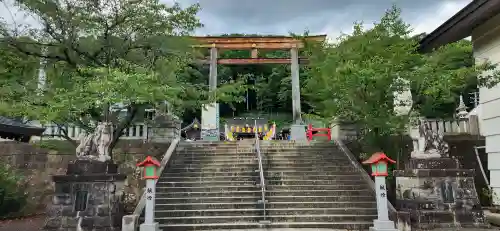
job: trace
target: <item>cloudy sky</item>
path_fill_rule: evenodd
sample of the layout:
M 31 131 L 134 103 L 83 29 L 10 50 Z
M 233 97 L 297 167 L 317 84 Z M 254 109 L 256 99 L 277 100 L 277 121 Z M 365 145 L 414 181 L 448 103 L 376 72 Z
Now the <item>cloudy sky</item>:
M 190 4 L 198 2 L 202 5 L 202 10 L 199 15 L 205 27 L 199 30 L 198 34 L 245 33 L 274 34 L 286 34 L 290 32 L 299 33 L 309 30 L 313 34 L 327 34 L 332 37 L 338 36 L 342 32 L 347 33 L 351 30 L 353 21 L 362 21 L 368 25 L 379 19 L 382 14 L 395 3 L 402 8 L 404 19 L 413 26 L 416 32 L 430 32 L 470 2 L 472 0 L 176 0 L 182 4 Z
M 326 34 L 333 39 L 341 33 L 349 33 L 352 27 L 352 23 L 356 21 L 362 21 L 368 26 L 379 18 L 394 2 L 402 9 L 404 19 L 413 26 L 415 33 L 430 32 L 470 2 L 472 0 L 161 0 L 167 3 L 176 1 L 184 5 L 196 3 L 200 3 L 202 7 L 199 17 L 206 26 L 197 31 L 198 35 L 234 33 L 280 34 L 285 35 L 291 32 L 301 33 L 307 30 L 312 34 Z M 31 20 L 25 18 L 12 7 L 7 8 L 8 4 L 0 4 L 0 16 L 10 18 L 25 22 Z M 0 2 L 10 2 L 13 0 L 0 0 Z M 14 13 L 14 17 L 9 16 Z

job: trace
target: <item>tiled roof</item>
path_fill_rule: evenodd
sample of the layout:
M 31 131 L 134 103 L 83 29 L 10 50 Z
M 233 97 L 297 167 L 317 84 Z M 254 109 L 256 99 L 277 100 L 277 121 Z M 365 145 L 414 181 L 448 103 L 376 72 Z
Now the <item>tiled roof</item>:
M 0 132 L 12 133 L 20 135 L 36 136 L 40 136 L 45 130 L 45 128 L 30 125 L 22 123 L 13 119 L 8 118 L 6 117 L 0 116 Z

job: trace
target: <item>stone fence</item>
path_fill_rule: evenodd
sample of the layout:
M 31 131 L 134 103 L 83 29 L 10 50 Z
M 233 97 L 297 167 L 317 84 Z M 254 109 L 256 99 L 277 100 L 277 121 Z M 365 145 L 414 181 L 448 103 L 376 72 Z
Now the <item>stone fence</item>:
M 128 128 L 124 130 L 121 139 L 144 140 L 148 140 L 149 130 L 150 126 L 143 122 L 137 122 L 133 124 Z M 32 140 L 48 139 L 51 140 L 62 140 L 66 139 L 62 137 L 63 131 L 57 125 L 53 124 L 40 125 L 46 128 L 45 132 L 43 133 L 43 137 L 32 137 Z M 63 128 L 68 134 L 69 137 L 74 140 L 78 140 L 85 131 L 81 128 L 75 125 L 64 125 Z
M 153 123 L 137 122 L 134 123 L 126 129 L 124 129 L 123 134 L 120 138 L 122 140 L 139 140 L 146 141 L 163 139 L 161 140 L 171 140 L 177 137 L 180 137 L 180 121 L 174 120 L 176 121 L 168 121 L 168 123 L 162 123 L 160 128 Z M 75 125 L 65 125 L 61 127 L 54 124 L 41 124 L 36 122 L 32 122 L 31 125 L 40 126 L 46 128 L 42 137 L 36 136 L 32 137 L 30 141 L 51 140 L 66 140 L 66 138 L 61 136 L 66 132 L 68 137 L 74 140 L 79 140 L 81 136 L 85 134 L 85 130 Z M 9 140 L 0 138 L 0 141 L 11 141 Z
M 431 131 L 435 131 L 441 134 L 450 135 L 462 134 L 479 135 L 480 133 L 478 117 L 473 115 L 468 118 L 455 120 L 456 119 L 425 119 L 423 122 L 427 124 Z
M 479 118 L 475 115 L 471 115 L 467 118 L 461 119 L 425 119 L 421 121 L 427 125 L 427 127 L 432 131 L 434 131 L 444 135 L 480 135 Z M 352 123 L 334 123 L 331 125 L 332 131 L 332 139 L 352 140 L 356 140 L 358 137 L 358 130 L 356 124 Z

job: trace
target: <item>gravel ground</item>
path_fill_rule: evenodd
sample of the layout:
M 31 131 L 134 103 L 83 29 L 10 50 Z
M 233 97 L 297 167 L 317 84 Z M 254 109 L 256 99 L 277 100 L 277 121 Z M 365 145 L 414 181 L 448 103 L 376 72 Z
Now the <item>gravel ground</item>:
M 46 217 L 42 215 L 40 216 L 30 217 L 21 219 L 11 220 L 4 220 L 0 221 L 0 231 L 36 231 L 41 230 L 41 229 L 44 224 L 45 218 Z
M 41 215 L 42 216 L 38 216 L 21 219 L 11 220 L 6 220 L 0 221 L 0 231 L 39 231 L 44 224 L 45 216 Z M 500 228 L 496 227 L 489 229 L 435 229 L 432 231 L 500 231 Z M 276 231 L 327 231 L 331 229 L 297 229 L 290 228 L 286 229 L 270 229 Z M 249 229 L 247 230 L 224 230 L 227 231 L 262 231 L 267 229 Z

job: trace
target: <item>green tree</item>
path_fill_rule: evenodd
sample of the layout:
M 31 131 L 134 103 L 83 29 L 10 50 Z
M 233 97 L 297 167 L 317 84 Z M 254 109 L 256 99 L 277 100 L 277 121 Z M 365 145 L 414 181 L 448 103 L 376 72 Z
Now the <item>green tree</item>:
M 0 101 L 0 111 L 10 111 L 9 116 L 16 117 L 20 116 L 23 113 L 19 113 L 19 107 L 24 101 L 23 96 L 36 89 L 37 84 L 34 80 L 34 78 L 38 73 L 39 62 L 40 60 L 20 52 L 4 43 L 0 43 L 0 87 L 0 98 L 5 99 L 9 99 L 9 101 L 4 100 Z
M 359 23 L 355 23 L 353 33 L 349 35 L 342 35 L 336 43 L 308 44 L 308 54 L 311 61 L 308 69 L 309 75 L 304 90 L 308 102 L 313 108 L 313 113 L 326 118 L 335 118 L 346 121 L 358 123 L 360 129 L 361 137 L 368 144 L 376 150 L 383 150 L 383 144 L 387 137 L 404 132 L 410 119 L 429 104 L 437 104 L 448 101 L 455 96 L 456 92 L 461 92 L 472 79 L 479 78 L 478 85 L 483 86 L 491 86 L 499 81 L 498 73 L 492 72 L 488 75 L 478 75 L 484 71 L 491 70 L 495 67 L 487 62 L 480 65 L 457 65 L 456 57 L 463 57 L 463 53 L 471 52 L 470 47 L 465 45 L 461 42 L 448 45 L 428 54 L 417 53 L 418 41 L 410 36 L 411 29 L 400 17 L 400 10 L 393 6 L 372 29 L 364 29 Z M 399 116 L 394 113 L 394 92 L 402 92 L 408 81 L 411 86 L 411 90 L 413 94 L 413 103 L 408 116 Z
M 209 94 L 205 86 L 193 84 L 181 74 L 188 70 L 188 64 L 193 63 L 198 56 L 191 48 L 192 41 L 188 37 L 195 29 L 201 26 L 196 16 L 200 6 L 196 4 L 182 9 L 179 4 L 167 5 L 157 0 L 99 0 L 95 1 L 79 0 L 64 1 L 52 0 L 16 0 L 16 5 L 41 21 L 41 27 L 33 26 L 25 30 L 30 39 L 21 39 L 19 27 L 12 30 L 5 26 L 1 30 L 3 43 L 25 55 L 46 60 L 47 77 L 45 87 L 42 91 L 25 91 L 22 96 L 25 101 L 21 103 L 10 97 L 2 99 L 7 106 L 2 113 L 6 114 L 19 114 L 30 119 L 61 124 L 75 124 L 92 133 L 97 121 L 113 122 L 115 136 L 109 147 L 110 153 L 122 133 L 145 107 L 155 106 L 167 100 L 176 112 L 182 112 L 186 108 L 199 106 L 203 103 L 215 100 L 214 95 L 221 101 L 232 101 L 245 86 L 237 82 L 219 88 L 217 94 Z M 121 105 L 126 113 L 113 113 L 109 108 Z M 1 91 L 9 92 L 13 84 L 0 86 Z M 66 131 L 61 135 L 70 140 Z M 8 108 L 17 108 L 15 113 Z M 26 81 L 25 86 L 34 81 Z

